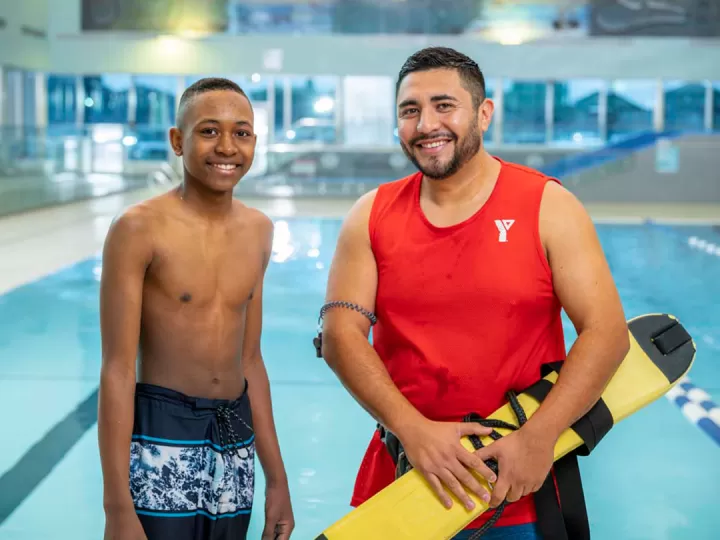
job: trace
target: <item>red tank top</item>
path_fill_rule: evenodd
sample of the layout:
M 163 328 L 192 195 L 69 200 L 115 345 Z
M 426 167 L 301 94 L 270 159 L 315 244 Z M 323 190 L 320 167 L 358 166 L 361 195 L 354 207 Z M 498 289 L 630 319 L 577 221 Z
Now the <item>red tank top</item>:
M 379 186 L 371 212 L 368 232 L 379 272 L 375 313 L 379 319 L 373 329 L 373 345 L 400 391 L 427 418 L 444 421 L 460 421 L 469 411 L 488 416 L 504 403 L 507 390 L 522 390 L 540 378 L 540 364 L 566 359 L 560 304 L 554 292 L 551 274 L 538 233 L 540 201 L 547 181 L 556 181 L 528 168 L 500 161 L 502 172 L 485 206 L 464 222 L 443 228 L 432 225 L 421 210 L 419 199 L 422 177 L 420 173 Z M 360 466 L 351 505 L 359 505 L 394 480 L 394 465 L 376 431 Z M 511 525 L 536 521 L 532 495 L 507 506 L 497 525 Z M 493 514 L 487 511 L 468 527 L 477 528 Z

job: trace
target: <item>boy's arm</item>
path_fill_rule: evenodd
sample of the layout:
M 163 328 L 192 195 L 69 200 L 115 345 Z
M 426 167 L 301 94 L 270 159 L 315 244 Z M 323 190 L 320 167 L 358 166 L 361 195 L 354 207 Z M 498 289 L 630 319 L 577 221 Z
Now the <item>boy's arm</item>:
M 134 414 L 134 393 L 136 378 L 136 361 L 140 327 L 143 283 L 146 269 L 152 259 L 152 246 L 146 218 L 141 211 L 133 209 L 117 219 L 111 226 L 105 241 L 100 288 L 100 317 L 102 348 L 102 361 L 99 392 L 98 433 L 101 464 L 104 481 L 104 505 L 107 511 L 125 511 L 133 508 L 129 486 L 129 472 L 130 448 Z
M 247 307 L 245 333 L 242 354 L 242 359 L 245 375 L 248 381 L 248 392 L 251 405 L 257 452 L 268 486 L 287 484 L 287 477 L 279 446 L 273 415 L 269 382 L 261 351 L 263 281 L 272 250 L 273 223 L 264 216 L 260 229 L 264 244 L 265 254 L 262 271 Z

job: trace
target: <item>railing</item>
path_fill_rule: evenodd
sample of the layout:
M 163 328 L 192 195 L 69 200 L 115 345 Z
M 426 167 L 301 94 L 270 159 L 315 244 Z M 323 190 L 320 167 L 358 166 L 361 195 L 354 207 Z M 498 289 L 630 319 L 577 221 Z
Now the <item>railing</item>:
M 58 127 L 43 130 L 25 127 L 0 127 L 0 216 L 8 215 L 44 207 L 133 190 L 148 185 L 148 179 L 167 161 L 167 152 L 153 152 L 147 149 L 136 150 L 138 140 L 151 141 L 155 134 L 146 132 L 140 133 L 122 126 L 97 126 L 88 128 Z

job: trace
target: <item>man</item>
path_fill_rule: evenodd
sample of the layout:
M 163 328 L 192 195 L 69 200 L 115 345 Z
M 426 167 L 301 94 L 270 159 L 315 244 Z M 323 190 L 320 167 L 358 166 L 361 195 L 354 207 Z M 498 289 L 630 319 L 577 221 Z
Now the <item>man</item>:
M 235 83 L 224 79 L 202 79 L 188 88 L 181 97 L 176 127 L 170 131 L 171 146 L 184 163 L 184 182 L 177 188 L 130 208 L 112 223 L 104 248 L 101 293 L 102 364 L 99 411 L 99 445 L 104 478 L 105 538 L 122 540 L 245 539 L 253 501 L 254 479 L 254 456 L 256 448 L 267 482 L 263 539 L 288 539 L 294 526 L 287 479 L 274 426 L 268 379 L 260 349 L 263 281 L 271 252 L 273 224 L 266 216 L 233 198 L 233 189 L 252 166 L 256 141 L 253 111 L 247 96 Z M 139 380 L 136 384 L 136 355 L 139 351 Z
M 474 507 L 465 488 L 488 500 L 493 509 L 506 499 L 509 503 L 493 531 L 493 538 L 538 538 L 538 517 L 532 495 L 543 485 L 553 464 L 553 447 L 560 434 L 591 408 L 629 349 L 628 331 L 621 303 L 590 218 L 576 198 L 556 181 L 530 169 L 488 155 L 481 141 L 492 120 L 493 102 L 486 97 L 484 78 L 475 61 L 448 48 L 429 48 L 412 55 L 401 69 L 397 86 L 398 133 L 403 150 L 420 172 L 382 186 L 358 199 L 343 224 L 329 276 L 326 302 L 350 302 L 376 316 L 372 346 L 367 342 L 372 319 L 355 310 L 332 307 L 324 314 L 323 356 L 350 393 L 384 428 L 398 438 L 410 463 L 425 477 L 445 506 L 452 506 L 451 493 L 468 508 Z M 489 433 L 487 429 L 461 421 L 468 412 L 488 416 L 505 402 L 507 390 L 522 391 L 541 377 L 541 365 L 566 359 L 561 377 L 538 411 L 520 430 L 472 454 L 459 444 L 461 435 Z M 395 464 L 377 431 L 371 440 L 357 478 L 352 504 L 359 505 L 394 480 Z M 564 308 L 580 334 L 566 357 L 560 309 Z M 467 469 L 472 469 L 494 484 L 491 497 Z M 487 511 L 467 527 L 458 539 L 484 524 L 493 512 Z M 499 463 L 497 479 L 483 462 L 493 458 Z

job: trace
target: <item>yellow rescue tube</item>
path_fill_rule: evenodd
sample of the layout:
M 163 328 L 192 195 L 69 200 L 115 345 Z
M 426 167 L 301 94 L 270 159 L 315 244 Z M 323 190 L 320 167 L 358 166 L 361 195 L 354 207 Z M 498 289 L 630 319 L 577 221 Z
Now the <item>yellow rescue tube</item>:
M 323 531 L 315 540 L 449 540 L 489 508 L 486 503 L 470 492 L 476 507 L 469 511 L 453 497 L 454 503 L 450 510 L 443 506 L 432 489 L 419 472 L 411 470 Z M 664 314 L 647 314 L 629 320 L 630 350 L 603 393 L 599 405 L 611 414 L 613 425 L 646 406 L 665 394 L 689 371 L 695 358 L 696 348 L 694 341 L 675 317 Z M 560 437 L 555 448 L 555 461 L 583 446 L 584 440 L 572 429 L 568 429 Z M 541 403 L 527 391 L 517 397 L 529 419 Z M 510 405 L 506 404 L 488 417 L 517 425 L 517 420 Z M 558 372 L 551 372 L 542 379 L 552 384 L 557 380 Z M 466 436 L 461 442 L 471 452 L 475 448 Z M 486 436 L 481 442 L 487 446 L 494 441 Z M 488 485 L 481 476 L 474 472 L 483 487 Z M 496 429 L 502 435 L 508 435 L 508 430 Z

